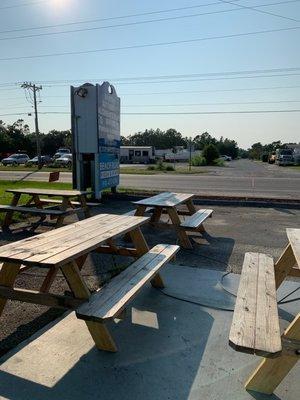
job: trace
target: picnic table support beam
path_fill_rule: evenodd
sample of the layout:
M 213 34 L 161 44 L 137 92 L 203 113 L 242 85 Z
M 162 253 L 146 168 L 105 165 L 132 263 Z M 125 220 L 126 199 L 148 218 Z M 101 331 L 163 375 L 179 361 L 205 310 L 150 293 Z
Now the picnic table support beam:
M 275 273 L 276 289 L 277 289 L 289 274 L 289 273 L 296 263 L 296 261 L 292 248 L 290 244 L 288 244 L 283 252 L 280 257 L 275 264 Z
M 192 215 L 196 213 L 196 209 L 194 204 L 192 200 L 193 199 L 190 199 L 186 201 L 186 205 L 189 211 L 190 215 Z
M 9 288 L 13 288 L 15 280 L 19 272 L 21 266 L 20 264 L 4 262 L 0 270 L 0 286 L 4 286 Z M 2 314 L 6 304 L 7 300 L 6 298 L 1 298 L 0 296 L 0 318 Z
M 62 272 L 67 280 L 68 284 L 74 295 L 78 299 L 84 299 L 88 300 L 91 295 L 90 291 L 82 277 L 79 268 L 75 262 L 72 262 L 61 267 Z M 112 352 L 116 352 L 117 348 L 114 341 L 109 332 L 107 328 L 103 323 L 91 321 L 85 321 L 85 322 L 97 348 L 103 350 Z
M 246 383 L 245 387 L 246 389 L 268 394 L 272 394 L 276 388 L 295 365 L 300 357 L 296 350 L 293 355 L 290 351 L 288 354 L 283 351 L 283 355 L 274 359 L 270 358 L 264 358 L 263 360 Z M 286 330 L 282 336 L 283 339 L 300 340 L 300 312 Z
M 8 229 L 9 225 L 12 223 L 12 219 L 13 217 L 14 211 L 8 211 L 5 216 L 2 226 L 2 229 Z M 15 193 L 12 200 L 10 204 L 10 206 L 17 206 L 18 203 L 21 196 L 21 193 Z
M 193 248 L 189 238 L 185 230 L 181 229 L 180 226 L 181 222 L 176 209 L 174 208 L 168 208 L 168 213 L 173 224 L 177 230 L 178 235 L 182 246 L 183 247 L 187 249 L 191 249 Z

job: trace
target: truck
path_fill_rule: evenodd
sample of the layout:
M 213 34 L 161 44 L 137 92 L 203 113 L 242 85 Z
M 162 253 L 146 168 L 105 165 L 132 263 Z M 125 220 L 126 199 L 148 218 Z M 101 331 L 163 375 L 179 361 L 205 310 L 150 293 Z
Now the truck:
M 289 148 L 285 148 L 287 149 L 277 149 L 276 152 L 275 163 L 280 166 L 293 165 L 294 165 L 294 150 Z

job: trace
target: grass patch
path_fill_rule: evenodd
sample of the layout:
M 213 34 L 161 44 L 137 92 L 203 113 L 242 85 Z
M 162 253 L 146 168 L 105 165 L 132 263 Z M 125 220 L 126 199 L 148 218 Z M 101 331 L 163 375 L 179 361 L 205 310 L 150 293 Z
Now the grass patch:
M 8 189 L 30 188 L 51 189 L 61 189 L 65 190 L 72 189 L 72 185 L 69 183 L 59 183 L 55 182 L 53 183 L 43 182 L 29 181 L 31 182 L 25 181 L 12 181 L 0 180 L 0 204 L 5 205 L 9 205 L 14 195 L 5 191 Z M 19 201 L 18 205 L 23 205 L 29 200 L 30 196 L 26 195 L 22 195 Z M 18 213 L 14 213 L 14 221 L 22 221 L 22 215 Z M 5 213 L 0 212 L 0 222 L 2 222 L 5 215 Z
M 129 167 L 121 168 L 120 170 L 120 174 L 128 174 L 147 175 L 151 175 L 168 174 L 172 175 L 189 174 L 199 174 L 206 173 L 208 172 L 207 168 L 195 167 L 191 167 L 190 171 L 188 166 L 177 166 L 175 165 L 176 170 L 169 170 L 170 168 L 174 166 L 170 164 L 171 165 L 166 165 L 166 167 L 164 170 L 156 169 L 155 166 L 150 166 L 151 168 L 147 167 Z
M 53 167 L 54 168 L 47 167 L 43 167 L 40 169 L 39 170 L 37 166 L 27 167 L 23 165 L 15 166 L 16 167 L 10 166 L 6 166 L 0 165 L 0 171 L 21 171 L 40 172 L 53 172 L 57 171 L 64 172 L 71 172 L 71 168 Z

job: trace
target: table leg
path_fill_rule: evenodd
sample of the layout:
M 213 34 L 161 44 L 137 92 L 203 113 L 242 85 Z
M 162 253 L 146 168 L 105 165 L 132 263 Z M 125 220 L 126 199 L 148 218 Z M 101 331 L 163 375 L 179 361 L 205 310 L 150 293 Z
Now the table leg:
M 138 205 L 135 213 L 135 216 L 144 216 L 145 212 L 147 208 L 147 206 L 142 205 Z
M 163 209 L 162 207 L 155 207 L 153 214 L 150 220 L 151 223 L 158 223 L 161 217 Z
M 64 196 L 61 206 L 58 208 L 62 211 L 66 211 L 68 207 L 69 203 L 69 198 L 65 197 Z M 60 215 L 57 219 L 56 225 L 55 225 L 57 229 L 63 225 L 63 220 L 64 222 L 65 215 Z
M 196 213 L 196 209 L 194 204 L 192 200 L 193 199 L 190 199 L 185 202 L 187 203 L 185 203 L 190 213 L 190 215 L 192 215 Z
M 79 269 L 75 262 L 72 262 L 60 268 L 67 281 L 69 286 L 73 293 L 76 298 L 81 299 L 89 299 L 91 293 L 84 280 L 80 273 Z M 85 322 L 94 341 L 97 348 L 108 351 L 112 352 L 116 352 L 117 348 L 107 328 L 103 323 L 90 321 L 85 321 Z
M 50 268 L 40 288 L 40 292 L 47 293 L 48 293 L 53 282 L 58 272 L 58 269 L 54 267 L 50 267 Z
M 3 230 L 4 229 L 7 229 L 12 222 L 12 219 L 14 211 L 8 211 L 5 216 L 4 221 L 2 225 Z M 12 200 L 10 204 L 10 206 L 17 206 L 19 200 L 21 196 L 21 193 L 15 193 Z
M 178 214 L 176 208 L 168 208 L 167 210 L 173 225 L 177 231 L 178 236 L 180 240 L 182 247 L 186 248 L 187 249 L 191 249 L 192 247 L 192 245 L 188 236 L 185 230 L 181 229 L 180 226 L 181 222 Z
M 256 369 L 245 385 L 246 389 L 268 394 L 272 394 L 276 388 L 289 372 L 295 365 L 299 359 L 299 355 L 296 350 L 294 353 L 283 353 L 283 355 L 274 359 L 270 358 L 265 358 Z M 300 313 L 299 313 L 283 334 L 282 338 L 290 339 L 300 341 Z
M 15 280 L 19 272 L 21 265 L 22 264 L 18 264 L 4 262 L 0 270 L 0 286 L 3 286 L 11 288 L 13 287 Z M 7 301 L 7 299 L 1 298 L 0 299 L 0 317 L 1 317 Z
M 140 228 L 137 228 L 129 232 L 130 237 L 132 241 L 137 252 L 137 256 L 140 257 L 149 251 L 149 249 L 148 245 Z
M 290 244 L 288 244 L 283 252 L 280 257 L 275 264 L 274 269 L 275 269 L 275 273 L 276 289 L 279 287 L 296 263 L 296 261 L 292 248 Z
M 85 218 L 89 218 L 91 216 L 89 207 L 87 206 L 86 197 L 85 195 L 80 195 L 79 197 L 79 201 L 84 211 Z

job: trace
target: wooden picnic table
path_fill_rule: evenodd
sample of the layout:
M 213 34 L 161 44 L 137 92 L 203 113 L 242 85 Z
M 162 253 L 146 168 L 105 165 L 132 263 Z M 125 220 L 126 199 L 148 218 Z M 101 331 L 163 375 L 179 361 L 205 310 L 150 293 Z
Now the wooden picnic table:
M 109 291 L 117 305 L 113 304 L 113 308 L 116 313 L 126 304 L 133 295 L 132 290 L 138 291 L 151 277 L 155 285 L 163 285 L 157 270 L 166 263 L 178 250 L 178 246 L 162 245 L 151 254 L 140 228 L 143 224 L 147 223 L 149 218 L 120 215 L 102 214 L 96 216 L 32 237 L 0 247 L 0 262 L 4 262 L 0 270 L 0 317 L 8 299 L 65 308 L 74 309 L 89 299 L 91 294 L 85 281 L 80 271 L 84 264 L 87 257 L 91 252 L 108 253 L 136 257 L 138 265 L 133 265 L 130 271 L 125 270 L 123 280 L 130 279 L 125 289 L 121 287 L 116 290 L 116 284 L 121 285 L 120 278 L 118 282 L 113 282 L 114 288 L 105 291 L 99 290 L 100 297 Z M 33 275 L 40 268 L 47 268 L 48 272 L 39 291 L 27 290 L 13 287 L 18 274 L 31 267 L 39 267 L 32 270 Z M 112 343 L 106 327 L 93 321 L 86 321 L 89 330 L 99 348 L 113 351 L 117 349 L 112 345 L 107 345 L 107 341 Z M 61 270 L 74 296 L 62 296 L 48 293 L 56 274 Z M 131 236 L 133 247 L 128 248 L 116 245 L 115 238 L 127 233 Z M 146 257 L 142 264 L 140 260 L 142 256 Z M 136 286 L 136 289 L 132 283 L 133 278 Z M 80 311 L 81 318 L 85 312 Z M 121 299 L 114 298 L 121 295 Z M 130 272 L 132 278 L 128 278 Z M 112 301 L 110 297 L 110 305 Z
M 199 210 L 197 211 L 193 202 L 194 194 L 166 192 L 132 203 L 136 206 L 135 216 L 143 216 L 150 208 L 154 211 L 150 222 L 158 226 L 169 225 L 176 230 L 182 247 L 187 248 L 192 248 L 192 245 L 188 236 L 187 231 L 197 230 L 201 232 L 204 232 L 203 222 L 212 214 L 213 210 Z M 163 212 L 166 212 L 170 218 L 171 224 L 163 224 L 160 220 Z M 180 215 L 191 216 L 183 222 L 180 219 Z M 186 206 L 186 210 L 181 211 L 177 210 L 180 205 Z
M 273 259 L 265 254 L 251 253 L 246 253 L 237 298 L 229 340 L 230 345 L 238 351 L 256 354 L 264 357 L 262 361 L 246 382 L 245 389 L 271 394 L 295 365 L 300 357 L 300 312 L 296 315 L 294 319 L 281 335 L 280 330 L 276 290 L 288 276 L 300 277 L 300 229 L 286 228 L 288 243 L 281 256 L 274 265 Z
M 90 217 L 90 214 L 86 199 L 87 194 L 92 193 L 88 191 L 68 190 L 42 189 L 33 188 L 23 188 L 19 189 L 7 189 L 6 192 L 12 193 L 13 197 L 9 206 L 0 206 L 0 210 L 6 213 L 2 227 L 3 229 L 7 229 L 12 222 L 14 212 L 27 213 L 40 216 L 42 221 L 47 215 L 56 220 L 56 227 L 62 226 L 65 217 L 72 213 L 76 213 L 83 211 L 86 218 Z M 19 201 L 22 195 L 29 195 L 30 197 L 25 206 L 19 205 Z M 61 200 L 57 199 L 57 197 L 63 198 Z M 43 199 L 41 196 L 47 197 Z M 56 200 L 52 198 L 56 196 Z

